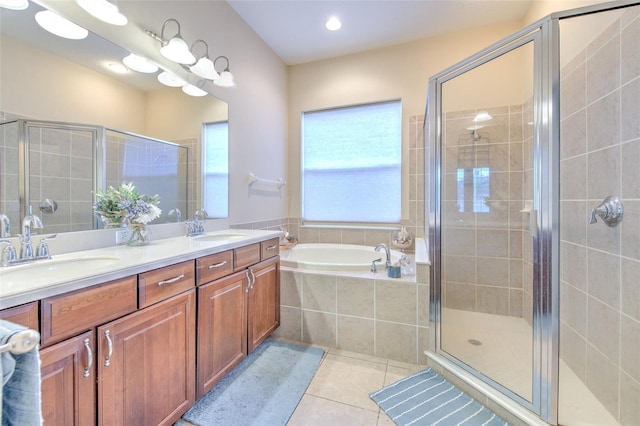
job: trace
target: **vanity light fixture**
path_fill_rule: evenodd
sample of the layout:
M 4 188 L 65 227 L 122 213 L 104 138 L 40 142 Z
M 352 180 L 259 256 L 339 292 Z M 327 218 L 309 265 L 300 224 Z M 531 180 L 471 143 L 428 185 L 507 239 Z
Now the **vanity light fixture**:
M 112 71 L 118 74 L 124 74 L 128 72 L 128 68 L 123 65 L 124 64 L 116 63 L 108 63 L 108 68 Z
M 173 18 L 169 18 L 163 23 L 160 36 L 147 29 L 146 33 L 155 39 L 161 42 L 162 46 L 160 51 L 163 56 L 168 59 L 179 64 L 190 65 L 196 62 L 196 60 L 192 53 L 190 52 L 189 47 L 181 35 L 179 22 Z M 174 22 L 177 26 L 177 33 L 171 39 L 167 40 L 164 37 L 164 33 L 167 23 Z
M 123 26 L 127 24 L 128 20 L 126 16 L 121 13 L 116 5 L 106 0 L 76 0 L 77 4 L 88 13 L 100 20 L 106 23 L 119 26 Z
M 58 36 L 69 39 L 78 40 L 86 38 L 88 35 L 88 30 L 72 22 L 49 10 L 44 10 L 36 13 L 35 18 L 38 24 L 47 31 Z
M 325 24 L 325 28 L 330 31 L 335 31 L 339 30 L 342 26 L 341 22 L 337 17 L 333 16 L 327 20 Z
M 213 81 L 215 85 L 222 87 L 231 87 L 235 85 L 234 78 L 233 74 L 230 72 L 229 65 L 229 59 L 225 56 L 218 56 L 214 61 L 214 65 L 220 59 L 226 60 L 226 66 L 224 70 L 220 73 L 220 77 Z
M 202 78 L 210 80 L 214 80 L 220 77 L 215 69 L 213 61 L 209 58 L 208 45 L 204 40 L 196 40 L 191 46 L 191 52 L 193 53 L 194 48 L 196 44 L 201 43 L 205 45 L 205 54 L 197 60 L 197 62 L 189 68 L 191 72 Z
M 28 0 L 0 0 L 0 7 L 8 9 L 17 10 L 22 10 L 27 9 L 29 5 Z
M 158 71 L 158 66 L 150 62 L 145 58 L 135 54 L 131 53 L 122 60 L 125 66 L 134 71 L 145 73 L 154 73 Z
M 197 97 L 205 96 L 209 93 L 191 84 L 187 84 L 182 87 L 182 91 L 186 94 Z
M 164 71 L 159 74 L 157 78 L 159 82 L 167 86 L 172 87 L 179 87 L 186 86 L 187 82 L 173 73 L 168 71 Z

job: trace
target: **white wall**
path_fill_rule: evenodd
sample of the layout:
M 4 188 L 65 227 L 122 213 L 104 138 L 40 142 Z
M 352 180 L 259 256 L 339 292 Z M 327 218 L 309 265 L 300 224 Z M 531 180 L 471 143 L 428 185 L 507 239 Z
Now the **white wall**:
M 304 111 L 390 99 L 402 99 L 403 109 L 403 164 L 408 157 L 409 116 L 425 114 L 426 96 L 429 77 L 507 36 L 521 27 L 520 23 L 511 23 L 476 29 L 336 58 L 289 67 L 289 192 L 290 198 L 289 211 L 291 216 L 300 216 L 300 114 Z M 408 188 L 403 183 L 403 218 L 408 218 Z M 406 166 L 403 170 L 403 182 L 407 182 L 408 171 Z

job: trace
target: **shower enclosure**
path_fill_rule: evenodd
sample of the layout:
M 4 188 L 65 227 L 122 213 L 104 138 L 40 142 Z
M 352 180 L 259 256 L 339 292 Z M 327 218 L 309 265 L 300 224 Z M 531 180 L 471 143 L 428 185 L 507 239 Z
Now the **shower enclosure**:
M 618 2 L 552 14 L 430 79 L 425 133 L 431 150 L 429 213 L 431 262 L 431 360 L 440 364 L 521 417 L 556 424 L 636 424 L 640 419 L 640 198 L 640 36 L 640 7 L 637 2 Z M 609 196 L 621 202 L 596 209 Z

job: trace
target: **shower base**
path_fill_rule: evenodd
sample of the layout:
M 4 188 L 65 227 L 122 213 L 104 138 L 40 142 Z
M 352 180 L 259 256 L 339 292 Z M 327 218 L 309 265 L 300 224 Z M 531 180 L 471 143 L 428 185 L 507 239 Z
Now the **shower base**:
M 531 338 L 532 334 L 531 326 L 521 318 L 511 317 L 444 308 L 442 313 L 441 336 L 446 336 L 443 341 L 444 349 L 451 354 L 456 354 L 457 358 L 528 400 L 531 394 L 531 371 L 529 367 L 532 362 Z M 620 425 L 568 366 L 560 359 L 559 370 L 560 375 L 559 416 L 559 425 L 584 425 L 615 426 Z M 440 357 L 426 354 L 434 361 L 449 369 L 446 365 L 442 365 Z

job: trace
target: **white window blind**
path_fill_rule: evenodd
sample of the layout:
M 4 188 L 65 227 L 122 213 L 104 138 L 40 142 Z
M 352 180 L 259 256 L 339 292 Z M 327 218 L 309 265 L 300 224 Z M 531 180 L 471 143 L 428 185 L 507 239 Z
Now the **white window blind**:
M 204 202 L 203 206 L 209 217 L 222 218 L 228 217 L 228 126 L 228 122 L 224 122 L 208 123 L 204 123 Z
M 302 113 L 303 156 L 302 161 L 302 180 L 303 220 L 317 222 L 399 223 L 401 219 L 401 101 L 392 101 Z

